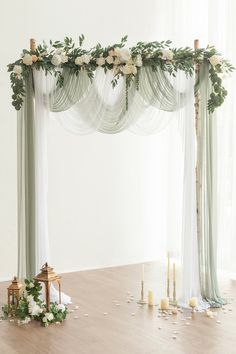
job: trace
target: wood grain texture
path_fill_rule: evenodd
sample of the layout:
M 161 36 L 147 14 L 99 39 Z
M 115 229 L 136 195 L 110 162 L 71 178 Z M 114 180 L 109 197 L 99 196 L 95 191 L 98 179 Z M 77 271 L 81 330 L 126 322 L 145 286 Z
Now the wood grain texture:
M 73 302 L 71 309 L 78 305 L 79 309 L 68 315 L 68 319 L 62 325 L 52 325 L 47 328 L 42 328 L 37 322 L 18 327 L 15 323 L 4 321 L 0 322 L 0 354 L 7 354 L 156 354 L 165 354 L 169 353 L 182 354 L 232 354 L 236 353 L 235 337 L 236 333 L 236 309 L 235 302 L 226 306 L 226 314 L 222 309 L 218 309 L 218 317 L 214 319 L 208 319 L 204 313 L 196 313 L 191 320 L 181 320 L 191 315 L 187 310 L 182 314 L 169 316 L 168 320 L 158 317 L 157 307 L 150 308 L 146 307 L 140 308 L 136 303 L 140 296 L 140 288 L 141 264 L 128 266 L 72 273 L 62 275 L 62 290 L 71 295 Z M 159 264 L 150 263 L 145 265 L 146 295 L 149 288 L 153 290 L 155 301 L 166 294 L 166 277 Z M 236 283 L 223 278 L 221 285 L 224 297 L 236 297 Z M 6 290 L 8 283 L 0 283 L 0 301 L 1 305 L 7 301 Z M 127 302 L 128 291 L 134 296 L 135 301 Z M 177 330 L 176 339 L 171 338 Z M 74 319 L 75 314 L 79 319 Z M 217 324 L 217 319 L 222 322 Z M 88 317 L 83 316 L 88 313 Z

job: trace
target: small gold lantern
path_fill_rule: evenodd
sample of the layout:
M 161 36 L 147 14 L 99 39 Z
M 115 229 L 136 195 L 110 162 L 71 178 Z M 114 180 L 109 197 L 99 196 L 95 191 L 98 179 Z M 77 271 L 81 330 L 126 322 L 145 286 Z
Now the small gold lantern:
M 18 307 L 20 298 L 20 291 L 22 287 L 22 285 L 18 280 L 16 276 L 15 276 L 10 286 L 7 288 L 8 292 L 8 306 L 14 305 L 17 307 Z
M 44 283 L 45 287 L 45 295 L 47 308 L 49 311 L 50 307 L 50 291 L 51 283 L 56 282 L 58 283 L 59 297 L 59 303 L 61 303 L 61 285 L 60 281 L 61 277 L 57 275 L 52 267 L 48 266 L 48 263 L 45 263 L 42 267 L 41 271 L 38 275 L 34 277 L 34 281 L 35 280 L 39 282 Z

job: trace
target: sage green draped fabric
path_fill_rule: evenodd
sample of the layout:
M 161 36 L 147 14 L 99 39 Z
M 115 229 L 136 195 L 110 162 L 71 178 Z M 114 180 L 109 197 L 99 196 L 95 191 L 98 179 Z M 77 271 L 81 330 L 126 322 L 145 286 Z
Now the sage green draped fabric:
M 32 77 L 30 74 L 30 77 L 26 79 L 25 86 L 25 90 L 26 92 L 22 109 L 18 112 L 17 123 L 18 144 L 17 148 L 18 152 L 17 160 L 18 168 L 18 276 L 21 280 L 26 277 L 30 278 L 34 275 L 36 270 L 35 263 L 36 252 L 35 247 L 35 142 L 34 119 L 34 103 Z
M 31 75 L 26 81 L 26 93 L 23 106 L 18 115 L 18 247 L 19 251 L 18 266 L 18 274 L 20 278 L 34 276 L 49 254 L 45 251 L 45 238 L 42 234 L 47 228 L 46 188 L 39 187 L 44 183 L 38 183 L 39 178 L 35 173 L 41 174 L 40 178 L 43 179 L 43 173 L 38 162 L 36 167 L 37 154 L 45 154 L 41 146 L 36 146 L 42 137 L 35 139 L 35 134 L 38 134 L 36 127 L 42 117 L 46 117 L 45 109 L 57 112 L 63 111 L 64 120 L 67 121 L 67 111 L 73 109 L 77 116 L 78 129 L 83 129 L 87 132 L 96 131 L 113 134 L 131 128 L 136 124 L 140 127 L 145 127 L 145 123 L 151 127 L 148 131 L 156 131 L 158 111 L 166 111 L 163 119 L 164 125 L 168 124 L 170 112 L 180 109 L 184 106 L 188 97 L 183 90 L 178 91 L 171 80 L 160 70 L 154 72 L 149 68 L 142 68 L 140 76 L 139 89 L 137 91 L 136 82 L 132 84 L 129 91 L 129 108 L 126 112 L 126 100 L 125 81 L 121 79 L 120 87 L 116 88 L 117 92 L 117 100 L 109 101 L 112 90 L 110 73 L 103 75 L 98 71 L 92 84 L 88 79 L 86 73 L 82 72 L 77 76 L 65 72 L 65 84 L 63 88 L 57 88 L 53 77 L 43 75 L 38 71 L 34 71 L 34 83 L 36 102 L 34 107 L 33 81 Z M 219 296 L 217 281 L 217 263 L 216 259 L 217 237 L 215 209 L 216 183 L 216 163 L 215 125 L 213 117 L 208 115 L 207 102 L 211 88 L 209 83 L 208 70 L 208 65 L 203 65 L 201 69 L 199 87 L 201 95 L 200 107 L 201 115 L 200 163 L 200 214 L 199 259 L 201 290 L 203 297 L 213 305 L 219 305 L 225 302 Z M 43 123 L 40 129 L 44 129 L 43 135 L 45 140 L 45 124 Z M 137 124 L 141 116 L 146 117 Z M 44 208 L 39 218 L 40 208 Z M 45 161 L 44 157 L 40 156 L 41 161 Z M 193 94 L 193 85 L 190 90 Z M 41 229 L 40 224 L 45 224 Z M 40 206 L 43 200 L 44 205 Z
M 209 68 L 207 64 L 203 64 L 200 69 L 199 87 L 200 93 L 200 135 L 198 147 L 199 151 L 199 169 L 200 201 L 199 205 L 200 227 L 198 240 L 199 246 L 199 257 L 200 275 L 201 295 L 214 307 L 219 307 L 226 302 L 221 298 L 218 287 L 217 272 L 217 201 L 217 149 L 216 116 L 208 113 L 207 106 L 207 102 L 211 93 L 211 84 L 209 78 Z

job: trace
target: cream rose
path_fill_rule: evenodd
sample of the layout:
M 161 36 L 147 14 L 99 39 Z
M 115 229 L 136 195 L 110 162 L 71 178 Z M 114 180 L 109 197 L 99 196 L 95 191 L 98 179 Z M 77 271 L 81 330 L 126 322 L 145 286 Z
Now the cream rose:
M 83 54 L 81 57 L 81 58 L 83 62 L 83 63 L 88 64 L 90 62 L 91 58 L 91 56 L 87 54 Z
M 209 59 L 209 61 L 212 66 L 216 66 L 216 65 L 220 64 L 221 60 L 221 57 L 217 55 L 212 55 Z
M 114 60 L 113 57 L 113 56 L 108 55 L 110 56 L 106 57 L 106 60 L 108 64 L 112 64 Z
M 33 60 L 31 55 L 27 53 L 25 54 L 24 55 L 22 59 L 23 63 L 26 65 L 31 65 L 33 64 Z
M 100 57 L 96 59 L 96 64 L 99 66 L 101 66 L 105 64 L 105 58 L 104 57 Z
M 62 53 L 60 56 L 61 58 L 61 62 L 64 63 L 68 62 L 68 56 L 66 54 Z
M 128 75 L 131 74 L 136 75 L 137 73 L 137 69 L 135 65 L 131 65 L 127 64 L 120 68 L 120 69 L 123 73 L 124 75 Z
M 22 71 L 22 67 L 19 65 L 15 65 L 13 69 L 13 72 L 18 75 L 21 75 Z
M 131 58 L 131 53 L 128 49 L 123 48 L 121 49 L 120 49 L 118 57 L 119 55 L 119 57 L 122 62 L 126 62 L 130 60 Z
M 170 50 L 164 50 L 163 49 L 162 54 L 163 59 L 171 61 L 172 59 L 173 61 L 174 53 Z
M 59 54 L 54 54 L 51 60 L 51 63 L 55 66 L 59 66 L 61 63 L 62 62 L 61 57 Z
M 112 49 L 108 51 L 109 56 L 111 56 L 112 57 L 116 55 L 114 50 Z
M 78 65 L 83 65 L 83 61 L 81 56 L 77 57 L 75 60 L 75 64 Z
M 117 56 L 114 60 L 114 65 L 119 65 L 121 62 L 119 58 Z

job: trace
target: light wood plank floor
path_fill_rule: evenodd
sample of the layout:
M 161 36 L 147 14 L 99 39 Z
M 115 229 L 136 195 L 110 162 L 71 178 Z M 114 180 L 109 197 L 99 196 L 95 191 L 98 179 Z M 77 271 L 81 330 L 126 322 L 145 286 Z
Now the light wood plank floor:
M 15 323 L 4 321 L 0 322 L 0 354 L 7 354 L 155 354 L 179 353 L 191 354 L 236 354 L 236 306 L 234 301 L 225 307 L 228 311 L 218 310 L 218 315 L 216 319 L 208 319 L 204 313 L 196 313 L 191 320 L 182 320 L 190 315 L 189 311 L 176 315 L 169 316 L 168 320 L 158 317 L 158 312 L 156 306 L 153 310 L 138 307 L 136 301 L 139 297 L 140 264 L 128 266 L 65 274 L 63 274 L 62 280 L 63 290 L 72 296 L 73 304 L 69 309 L 73 309 L 77 304 L 80 308 L 69 315 L 67 319 L 62 325 L 52 325 L 47 328 L 42 328 L 37 322 L 18 327 Z M 160 264 L 148 263 L 145 268 L 146 286 L 154 290 L 158 297 L 164 295 L 164 279 L 160 275 Z M 223 295 L 228 298 L 236 297 L 236 283 L 223 278 L 221 285 Z M 7 283 L 0 283 L 0 305 L 6 302 L 6 289 Z M 134 295 L 135 301 L 127 302 L 128 292 Z M 174 331 L 178 331 L 176 340 L 172 338 Z M 79 319 L 74 319 L 75 314 Z M 88 314 L 87 318 L 83 314 Z M 222 322 L 217 324 L 217 320 Z

